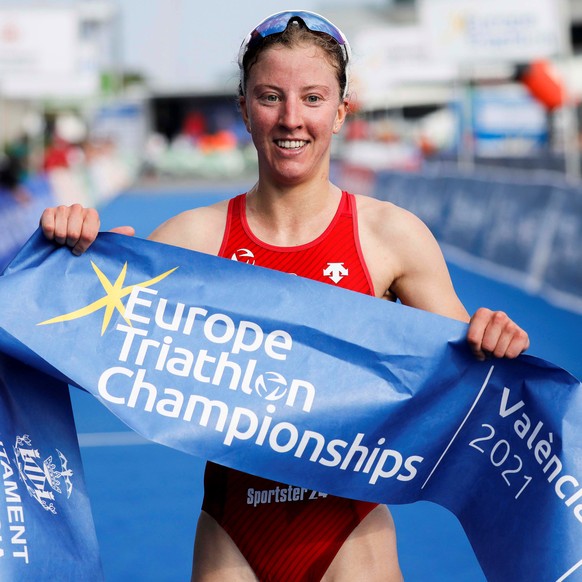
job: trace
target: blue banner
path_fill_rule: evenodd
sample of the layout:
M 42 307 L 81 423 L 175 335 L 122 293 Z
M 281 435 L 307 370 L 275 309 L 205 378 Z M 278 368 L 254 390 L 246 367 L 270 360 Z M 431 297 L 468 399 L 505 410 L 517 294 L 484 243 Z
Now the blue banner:
M 46 177 L 41 175 L 34 175 L 27 178 L 22 185 L 27 198 L 23 200 L 17 200 L 13 193 L 0 187 L 0 272 L 7 266 L 38 226 L 40 215 L 47 206 L 54 205 L 54 196 L 50 185 Z
M 105 233 L 81 258 L 53 246 L 37 233 L 0 279 L 0 346 L 7 355 L 39 370 L 35 384 L 61 408 L 47 374 L 85 389 L 138 433 L 156 442 L 250 473 L 328 493 L 385 503 L 407 503 L 422 499 L 433 501 L 451 510 L 460 520 L 490 581 L 575 580 L 582 576 L 582 460 L 580 456 L 581 383 L 565 371 L 534 357 L 476 362 L 465 344 L 466 325 L 446 318 L 286 274 L 147 241 Z M 30 437 L 29 448 L 57 447 L 69 461 L 73 445 L 65 452 L 53 428 L 33 437 L 11 399 L 18 383 L 11 381 L 2 405 L 13 429 L 3 441 L 6 446 L 23 433 Z M 91 541 L 93 534 L 81 537 L 79 520 L 91 521 L 88 511 L 60 512 L 53 539 Z M 0 566 L 11 562 L 7 545 Z M 65 475 L 71 464 L 53 470 Z M 80 485 L 62 505 L 69 505 Z M 74 466 L 71 481 L 82 472 Z M 40 540 L 47 534 L 34 526 Z M 41 540 L 35 554 L 44 555 Z
M 56 579 L 82 581 L 102 581 L 102 572 L 93 520 L 84 482 L 81 462 L 67 384 L 5 355 L 0 354 L 0 472 L 2 479 L 0 486 L 0 579 L 4 581 L 33 582 Z M 2 335 L 1 346 L 6 343 Z

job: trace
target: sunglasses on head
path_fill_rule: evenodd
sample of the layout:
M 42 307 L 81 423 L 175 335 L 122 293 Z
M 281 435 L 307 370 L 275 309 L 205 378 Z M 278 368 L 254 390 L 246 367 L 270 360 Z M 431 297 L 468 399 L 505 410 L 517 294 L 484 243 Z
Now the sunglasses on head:
M 322 16 L 316 13 L 308 11 L 296 10 L 298 11 L 285 11 L 273 14 L 262 21 L 249 33 L 243 41 L 240 48 L 238 58 L 238 63 L 241 73 L 241 84 L 244 91 L 244 74 L 243 59 L 252 42 L 260 38 L 265 38 L 271 35 L 284 32 L 291 21 L 297 20 L 302 22 L 310 31 L 324 33 L 330 36 L 340 45 L 342 52 L 344 64 L 347 65 L 351 57 L 351 49 L 346 37 L 338 27 Z M 347 92 L 347 81 L 344 93 L 344 98 Z

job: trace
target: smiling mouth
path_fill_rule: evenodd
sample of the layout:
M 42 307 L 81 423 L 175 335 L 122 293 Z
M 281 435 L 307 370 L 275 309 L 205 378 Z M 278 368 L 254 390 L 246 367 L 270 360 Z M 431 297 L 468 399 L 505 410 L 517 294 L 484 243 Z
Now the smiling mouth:
M 286 149 L 298 149 L 302 147 L 309 142 L 302 140 L 276 140 L 275 142 L 277 146 Z

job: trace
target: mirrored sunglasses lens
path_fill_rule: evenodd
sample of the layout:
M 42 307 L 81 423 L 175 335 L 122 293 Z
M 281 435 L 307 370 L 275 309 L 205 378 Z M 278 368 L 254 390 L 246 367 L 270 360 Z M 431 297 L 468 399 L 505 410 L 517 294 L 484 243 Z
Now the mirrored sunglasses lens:
M 283 32 L 286 28 L 289 21 L 293 14 L 289 12 L 284 12 L 271 17 L 257 26 L 255 30 L 263 37 L 264 37 Z
M 301 16 L 307 27 L 312 31 L 325 33 L 329 35 L 333 38 L 341 45 L 345 44 L 345 39 L 342 33 L 334 26 L 329 22 L 308 13 L 304 13 Z
M 255 30 L 263 37 L 283 32 L 285 30 L 290 19 L 296 16 L 302 19 L 307 27 L 314 32 L 322 32 L 330 35 L 341 45 L 345 45 L 345 39 L 338 29 L 334 27 L 331 23 L 313 14 L 299 11 L 301 12 L 285 12 L 276 15 L 259 24 Z

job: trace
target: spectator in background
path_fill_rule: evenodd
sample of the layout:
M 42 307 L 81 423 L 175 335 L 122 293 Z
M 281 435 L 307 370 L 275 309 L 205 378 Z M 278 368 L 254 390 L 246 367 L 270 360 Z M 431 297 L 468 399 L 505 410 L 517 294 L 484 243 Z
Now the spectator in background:
M 0 195 L 9 195 L 17 202 L 23 204 L 27 203 L 30 198 L 29 194 L 23 184 L 23 179 L 25 175 L 23 166 L 18 158 L 13 153 L 5 152 L 0 155 Z
M 45 150 L 45 154 L 43 162 L 43 168 L 45 172 L 49 172 L 55 169 L 66 169 L 70 167 L 70 161 L 69 157 L 71 152 L 71 147 L 68 142 L 57 135 L 55 135 Z

